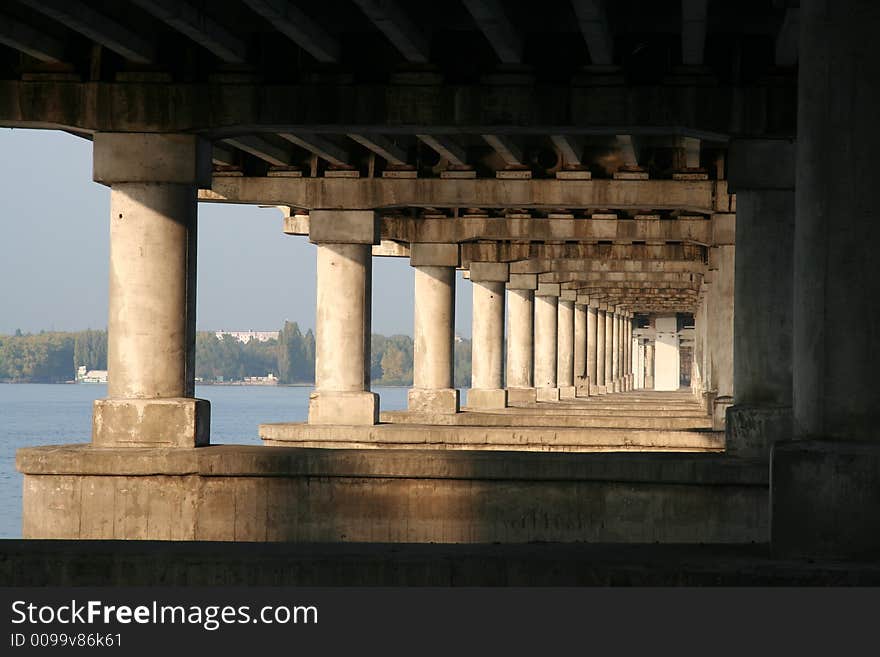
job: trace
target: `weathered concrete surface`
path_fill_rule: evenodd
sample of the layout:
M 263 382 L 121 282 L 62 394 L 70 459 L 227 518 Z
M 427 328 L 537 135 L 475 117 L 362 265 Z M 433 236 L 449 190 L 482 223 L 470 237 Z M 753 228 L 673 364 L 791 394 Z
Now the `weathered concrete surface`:
M 576 452 L 581 451 L 724 451 L 724 436 L 722 432 L 687 430 L 628 429 L 597 427 L 588 430 L 575 426 L 558 426 L 563 423 L 556 418 L 550 426 L 531 425 L 517 426 L 502 416 L 493 424 L 497 416 L 490 414 L 477 414 L 486 425 L 459 425 L 457 415 L 428 414 L 431 424 L 403 424 L 395 423 L 354 426 L 319 426 L 302 423 L 276 423 L 259 425 L 259 433 L 265 445 L 328 448 L 386 448 L 511 450 Z
M 771 539 L 774 555 L 787 556 L 837 558 L 847 559 L 869 557 L 880 559 L 880 449 L 878 443 L 834 441 L 789 441 L 776 442 L 771 457 L 771 515 L 773 519 Z
M 0 540 L 0 582 L 8 586 L 255 586 L 861 586 L 880 586 L 880 566 L 875 562 L 851 562 L 782 560 L 772 558 L 767 543 L 748 545 L 666 545 L 529 543 L 500 545 L 311 543 L 238 544 L 225 542 L 197 542 Z
M 705 454 L 548 454 L 426 450 L 333 450 L 232 446 L 216 446 L 193 449 L 104 449 L 79 445 L 21 449 L 17 456 L 17 468 L 25 474 L 23 535 L 28 538 L 96 538 L 324 542 L 406 542 L 471 543 L 547 541 L 636 542 L 763 542 L 767 536 L 767 470 L 760 463 Z
M 737 404 L 726 409 L 726 435 L 727 451 L 732 454 L 742 456 L 758 456 L 769 458 L 773 442 L 790 438 L 792 434 L 792 408 L 788 406 L 773 406 L 758 404 Z

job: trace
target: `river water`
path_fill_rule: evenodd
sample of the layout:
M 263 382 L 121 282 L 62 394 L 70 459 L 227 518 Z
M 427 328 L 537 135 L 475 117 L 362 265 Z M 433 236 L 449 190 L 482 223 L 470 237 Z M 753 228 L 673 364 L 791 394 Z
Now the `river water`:
M 63 385 L 21 384 L 0 384 L 0 538 L 21 538 L 21 504 L 22 476 L 15 469 L 15 452 L 19 447 L 89 442 L 90 438 L 92 402 L 106 395 L 106 386 L 82 384 Z M 210 400 L 212 405 L 211 429 L 213 443 L 261 444 L 256 431 L 259 424 L 269 422 L 304 421 L 307 415 L 309 387 L 268 386 L 197 386 L 195 396 Z M 383 410 L 400 410 L 406 407 L 407 388 L 374 387 Z

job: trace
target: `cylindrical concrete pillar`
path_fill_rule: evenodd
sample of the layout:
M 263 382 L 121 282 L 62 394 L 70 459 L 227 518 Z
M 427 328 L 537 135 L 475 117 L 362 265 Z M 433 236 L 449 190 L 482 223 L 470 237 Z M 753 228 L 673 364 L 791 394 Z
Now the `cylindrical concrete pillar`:
M 589 393 L 587 373 L 587 316 L 588 300 L 580 296 L 574 310 L 574 375 L 576 391 L 576 395 L 580 397 L 587 397 Z
M 553 401 L 559 399 L 557 372 L 558 310 L 558 296 L 540 294 L 535 296 L 535 341 L 534 370 L 535 384 L 539 401 Z
M 590 394 L 596 394 L 597 390 L 597 370 L 598 310 L 593 301 L 587 309 L 587 357 L 586 374 L 590 388 Z
M 557 385 L 560 389 L 560 398 L 571 399 L 575 397 L 574 376 L 574 300 L 559 299 L 557 309 Z
M 654 383 L 655 379 L 654 372 L 654 351 L 655 347 L 653 342 L 648 342 L 645 347 L 645 381 L 644 385 L 645 389 L 652 390 L 654 389 Z
M 596 353 L 596 393 L 601 394 L 607 393 L 606 384 L 606 362 L 607 310 L 599 308 L 597 312 Z
M 206 143 L 191 135 L 131 133 L 98 133 L 94 141 L 94 180 L 111 186 L 110 259 L 108 337 L 108 397 L 94 404 L 93 441 L 98 446 L 160 446 L 191 447 L 209 443 L 210 404 L 194 397 L 195 318 L 197 229 L 197 187 L 210 182 Z
M 605 333 L 605 380 L 606 392 L 610 393 L 614 391 L 614 364 L 616 349 L 614 338 L 616 319 L 615 313 L 610 309 L 606 312 Z
M 508 331 L 507 354 L 507 388 L 528 389 L 534 388 L 533 377 L 534 339 L 534 290 L 528 289 L 509 289 L 508 294 Z
M 455 269 L 447 266 L 414 266 L 414 312 L 413 388 L 408 395 L 408 408 L 412 411 L 454 413 L 458 411 L 458 392 L 454 386 Z
M 505 287 L 504 282 L 494 281 L 472 281 L 473 295 L 472 345 L 472 384 L 468 399 L 468 406 L 484 408 L 495 407 L 503 408 L 506 404 L 506 393 L 503 388 L 504 321 Z
M 369 391 L 364 379 L 364 362 L 370 358 L 365 338 L 366 314 L 370 308 L 369 293 L 372 268 L 371 245 L 365 244 L 318 243 L 317 248 L 316 368 L 315 375 L 315 392 L 310 399 L 309 424 L 372 424 L 378 421 L 378 397 Z
M 111 194 L 110 265 L 108 339 L 108 395 L 112 398 L 171 398 L 192 396 L 194 387 L 192 366 L 194 334 L 189 324 L 194 314 L 195 286 L 196 209 L 194 189 L 186 184 L 114 184 Z

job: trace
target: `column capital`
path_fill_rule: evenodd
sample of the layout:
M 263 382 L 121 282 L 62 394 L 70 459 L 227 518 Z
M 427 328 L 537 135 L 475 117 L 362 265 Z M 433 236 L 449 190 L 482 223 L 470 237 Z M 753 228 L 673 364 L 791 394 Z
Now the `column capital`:
M 576 305 L 589 306 L 591 302 L 588 295 L 581 294 L 577 294 L 575 301 Z
M 415 267 L 420 266 L 441 266 L 458 267 L 460 263 L 459 245 L 456 243 L 412 243 L 410 251 L 410 264 Z
M 507 288 L 513 290 L 534 290 L 538 289 L 537 274 L 522 274 L 510 273 Z
M 193 185 L 210 189 L 212 176 L 211 143 L 199 136 L 188 134 L 139 133 L 123 133 L 99 132 L 94 135 L 93 150 L 93 179 L 97 182 L 108 185 L 123 183 L 168 183 Z
M 470 280 L 473 282 L 507 282 L 509 278 L 509 265 L 506 263 L 480 262 L 472 262 L 469 269 L 470 273 Z
M 576 290 L 570 289 L 562 289 L 559 296 L 560 301 L 568 301 L 575 302 L 577 298 L 577 294 Z
M 559 283 L 539 283 L 535 293 L 536 296 L 540 296 L 559 297 L 561 292 Z
M 375 245 L 380 243 L 378 214 L 373 210 L 325 210 L 319 209 L 310 211 L 309 230 L 309 240 L 313 243 L 365 244 Z

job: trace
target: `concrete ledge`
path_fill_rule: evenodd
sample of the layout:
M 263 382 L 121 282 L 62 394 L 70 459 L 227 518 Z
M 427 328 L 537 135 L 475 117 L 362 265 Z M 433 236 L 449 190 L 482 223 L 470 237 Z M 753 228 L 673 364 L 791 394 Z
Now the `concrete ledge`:
M 379 398 L 377 394 L 370 392 L 350 392 L 316 391 L 310 394 L 308 420 L 310 424 L 319 425 L 369 425 L 376 424 L 379 420 Z
M 729 453 L 740 456 L 759 457 L 769 458 L 772 446 L 776 441 L 786 439 L 792 435 L 792 407 L 781 407 L 737 404 L 726 409 L 726 425 L 727 449 Z
M 774 554 L 784 556 L 843 558 L 871 557 L 880 559 L 880 444 L 833 441 L 782 441 L 773 446 L 771 460 L 771 508 L 772 526 L 771 543 Z
M 577 451 L 724 451 L 724 437 L 722 433 L 703 431 L 688 431 L 641 429 L 592 428 L 549 426 L 511 426 L 505 423 L 497 426 L 469 426 L 457 424 L 459 416 L 467 417 L 469 412 L 457 415 L 432 415 L 429 419 L 436 420 L 437 424 L 382 424 L 370 426 L 336 426 L 299 423 L 260 424 L 259 433 L 266 445 L 329 448 L 419 448 L 486 450 Z
M 92 440 L 95 445 L 101 447 L 129 446 L 176 447 L 195 447 L 209 444 L 210 430 L 210 401 L 191 398 L 170 398 L 166 399 L 99 399 L 94 402 Z
M 767 540 L 767 469 L 758 462 L 707 455 L 584 455 L 392 450 L 333 450 L 224 446 L 184 449 L 98 448 L 80 445 L 23 449 L 18 452 L 17 466 L 25 474 L 23 531 L 26 538 L 336 542 L 510 543 L 536 541 L 651 542 L 746 542 Z
M 459 390 L 455 389 L 423 389 L 413 388 L 408 391 L 408 410 L 416 412 L 450 414 L 454 414 L 458 413 L 460 409 Z
M 507 403 L 507 389 L 476 389 L 472 388 L 468 391 L 467 398 L 467 403 L 469 407 L 487 409 L 502 409 L 506 407 Z

